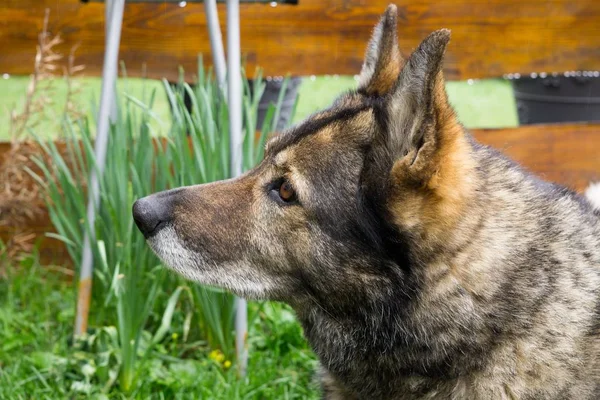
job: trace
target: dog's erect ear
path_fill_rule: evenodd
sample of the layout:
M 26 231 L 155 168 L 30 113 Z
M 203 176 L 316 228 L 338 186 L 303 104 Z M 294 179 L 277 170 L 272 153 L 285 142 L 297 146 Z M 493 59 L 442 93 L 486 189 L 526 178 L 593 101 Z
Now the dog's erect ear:
M 384 95 L 393 87 L 397 80 L 401 69 L 402 59 L 399 51 L 397 33 L 397 7 L 394 5 L 389 5 L 375 28 L 370 41 L 368 45 L 362 69 L 359 78 L 359 89 L 364 91 L 370 95 Z
M 383 106 L 387 114 L 387 126 L 384 137 L 379 137 L 387 147 L 386 152 L 394 158 L 393 166 L 390 172 L 390 191 L 387 198 L 393 220 L 406 229 L 418 229 L 420 237 L 446 243 L 452 235 L 453 228 L 467 210 L 475 192 L 476 163 L 473 157 L 471 144 L 447 99 L 442 71 L 443 56 L 450 37 L 449 30 L 439 30 L 428 36 L 409 58 L 400 74 L 396 87 L 385 97 Z
M 406 172 L 424 183 L 440 168 L 442 146 L 452 142 L 453 138 L 460 134 L 461 130 L 446 95 L 442 70 L 443 58 L 450 36 L 450 30 L 444 29 L 434 32 L 427 37 L 411 55 L 404 66 L 393 90 L 388 94 L 386 106 L 389 120 L 389 135 L 388 142 L 389 150 L 404 167 Z

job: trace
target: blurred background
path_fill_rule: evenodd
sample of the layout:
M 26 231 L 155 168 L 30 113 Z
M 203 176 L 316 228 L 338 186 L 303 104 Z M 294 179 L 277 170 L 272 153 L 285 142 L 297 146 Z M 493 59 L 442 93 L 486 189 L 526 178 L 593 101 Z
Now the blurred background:
M 255 302 L 248 305 L 247 374 L 240 373 L 235 346 L 234 299 L 226 293 L 186 282 L 162 269 L 134 227 L 130 212 L 133 200 L 159 190 L 231 177 L 230 116 L 225 85 L 216 78 L 205 4 L 199 1 L 132 0 L 125 2 L 106 159 L 103 163 L 94 151 L 106 47 L 107 9 L 104 1 L 56 0 L 4 0 L 0 6 L 0 360 L 0 398 L 140 398 L 299 399 L 320 397 L 312 379 L 317 364 L 290 309 L 279 303 Z M 580 191 L 600 176 L 600 2 L 593 0 L 398 0 L 400 50 L 407 56 L 433 29 L 450 28 L 453 35 L 445 58 L 446 89 L 459 118 L 478 140 L 502 150 L 542 177 Z M 240 1 L 242 169 L 249 169 L 260 160 L 267 137 L 327 106 L 340 94 L 355 88 L 370 33 L 390 0 L 332 0 Z M 87 236 L 92 238 L 90 246 L 94 268 L 86 333 L 73 337 L 81 259 Z M 99 197 L 93 222 L 86 213 L 91 175 L 101 163 Z M 229 29 L 225 4 L 217 3 L 219 23 L 225 41 Z

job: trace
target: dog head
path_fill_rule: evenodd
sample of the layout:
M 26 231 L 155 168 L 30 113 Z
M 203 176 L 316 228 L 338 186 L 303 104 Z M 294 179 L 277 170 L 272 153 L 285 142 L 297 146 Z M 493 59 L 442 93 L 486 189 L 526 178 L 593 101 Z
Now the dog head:
M 450 35 L 449 30 L 439 30 L 428 36 L 406 60 L 401 57 L 397 40 L 397 8 L 390 5 L 380 20 L 369 43 L 357 90 L 342 95 L 330 107 L 268 141 L 263 161 L 254 169 L 235 179 L 161 192 L 138 200 L 133 209 L 135 221 L 152 248 L 166 265 L 188 278 L 205 284 L 219 286 L 247 298 L 276 299 L 292 303 L 304 299 L 334 299 L 340 304 L 357 300 L 367 291 L 380 293 L 392 285 L 402 284 L 414 263 L 419 248 L 440 246 L 453 241 L 449 234 L 463 210 L 464 197 L 469 190 L 464 171 L 469 168 L 468 143 L 447 100 L 442 73 L 442 60 Z

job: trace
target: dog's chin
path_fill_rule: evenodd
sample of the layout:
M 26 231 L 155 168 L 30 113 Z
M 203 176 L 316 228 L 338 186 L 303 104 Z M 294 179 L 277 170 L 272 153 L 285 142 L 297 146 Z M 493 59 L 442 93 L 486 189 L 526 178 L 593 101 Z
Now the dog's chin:
M 273 298 L 274 284 L 268 279 L 260 279 L 252 273 L 252 267 L 246 262 L 242 261 L 230 262 L 223 264 L 216 264 L 209 261 L 204 256 L 185 247 L 173 228 L 169 226 L 162 229 L 155 235 L 146 240 L 156 254 L 163 262 L 165 266 L 181 275 L 187 279 L 201 284 L 225 289 L 240 297 L 255 300 L 268 300 Z

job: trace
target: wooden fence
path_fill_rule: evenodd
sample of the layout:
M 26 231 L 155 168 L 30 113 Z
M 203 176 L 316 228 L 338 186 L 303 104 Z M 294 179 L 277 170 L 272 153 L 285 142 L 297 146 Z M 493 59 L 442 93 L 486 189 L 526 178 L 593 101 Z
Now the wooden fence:
M 431 31 L 444 27 L 453 30 L 446 60 L 446 76 L 450 79 L 497 77 L 509 72 L 523 73 L 598 69 L 600 57 L 600 0 L 299 0 L 298 5 L 241 4 L 242 51 L 247 61 L 247 71 L 251 75 L 258 64 L 268 75 L 355 74 L 359 72 L 367 40 L 374 25 L 389 2 L 396 2 L 399 10 L 399 34 L 401 49 L 409 52 Z M 51 9 L 50 26 L 53 33 L 61 32 L 64 40 L 61 51 L 66 54 L 78 43 L 77 60 L 86 65 L 86 74 L 100 75 L 104 46 L 104 3 L 83 3 L 78 0 L 2 0 L 0 4 L 0 73 L 30 74 L 37 36 L 41 28 L 45 8 Z M 191 75 L 196 69 L 197 55 L 203 53 L 207 62 L 211 59 L 203 4 L 188 2 L 184 8 L 175 3 L 152 3 L 127 3 L 125 12 L 120 56 L 127 66 L 130 75 L 140 75 L 144 63 L 150 77 L 176 79 L 179 64 Z M 219 4 L 221 27 L 225 28 L 225 8 Z

